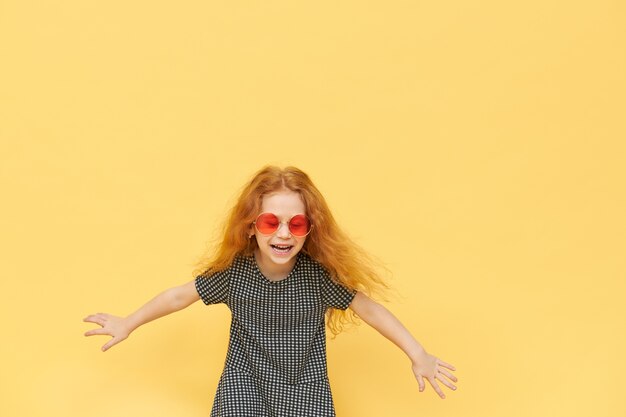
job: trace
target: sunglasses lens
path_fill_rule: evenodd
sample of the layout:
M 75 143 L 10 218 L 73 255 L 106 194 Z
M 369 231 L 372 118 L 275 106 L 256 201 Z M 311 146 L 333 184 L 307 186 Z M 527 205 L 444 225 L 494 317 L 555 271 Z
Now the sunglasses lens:
M 260 215 L 257 219 L 255 224 L 258 231 L 263 234 L 271 234 L 275 232 L 278 228 L 280 223 L 277 217 L 273 214 L 269 213 L 265 213 Z
M 300 214 L 295 216 L 290 220 L 289 225 L 289 229 L 291 233 L 295 236 L 301 237 L 307 235 L 309 232 L 311 227 L 308 218 L 304 215 Z
M 269 213 L 263 213 L 256 219 L 255 224 L 256 228 L 261 234 L 268 235 L 275 233 L 280 228 L 280 222 L 276 215 Z M 301 214 L 293 217 L 290 221 L 288 226 L 290 232 L 293 236 L 300 237 L 306 236 L 310 232 L 311 226 L 309 219 L 305 215 Z

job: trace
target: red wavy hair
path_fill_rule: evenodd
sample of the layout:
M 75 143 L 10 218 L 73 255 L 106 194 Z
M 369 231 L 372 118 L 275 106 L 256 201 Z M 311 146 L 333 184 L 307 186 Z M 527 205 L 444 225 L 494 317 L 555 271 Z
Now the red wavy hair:
M 249 239 L 250 226 L 260 212 L 263 196 L 281 190 L 289 190 L 299 193 L 305 206 L 306 213 L 314 227 L 305 242 L 302 250 L 327 269 L 332 279 L 350 289 L 364 292 L 369 295 L 375 294 L 382 295 L 387 286 L 378 271 L 382 266 L 377 263 L 359 246 L 350 239 L 338 226 L 324 198 L 306 173 L 295 167 L 280 168 L 273 166 L 266 166 L 256 173 L 252 179 L 244 188 L 224 224 L 217 248 L 199 262 L 194 274 L 217 272 L 230 266 L 237 255 L 252 255 L 257 247 L 256 239 Z M 340 310 L 329 309 L 327 315 L 327 324 L 333 334 L 340 333 L 345 323 L 354 322 L 354 315 Z

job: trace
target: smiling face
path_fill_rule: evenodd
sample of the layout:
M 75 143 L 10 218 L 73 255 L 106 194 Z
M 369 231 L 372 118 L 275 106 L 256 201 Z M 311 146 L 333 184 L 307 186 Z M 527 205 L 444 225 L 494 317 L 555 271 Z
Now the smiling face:
M 265 277 L 271 280 L 279 280 L 286 277 L 295 265 L 297 255 L 305 244 L 306 236 L 298 237 L 291 234 L 288 225 L 289 220 L 297 214 L 306 214 L 305 207 L 299 193 L 288 190 L 282 190 L 264 196 L 262 200 L 261 213 L 274 213 L 280 222 L 277 231 L 270 235 L 261 234 L 253 225 L 249 232 L 256 237 L 258 248 L 254 254 L 259 268 Z

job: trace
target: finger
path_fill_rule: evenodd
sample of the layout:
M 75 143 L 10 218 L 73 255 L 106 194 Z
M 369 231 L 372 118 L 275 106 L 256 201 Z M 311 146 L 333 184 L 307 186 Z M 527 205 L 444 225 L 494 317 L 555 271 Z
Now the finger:
M 108 330 L 101 328 L 97 329 L 93 329 L 88 331 L 84 333 L 85 336 L 100 335 L 111 335 L 111 334 Z
M 454 382 L 458 382 L 458 380 L 456 376 L 455 376 L 444 368 L 442 367 L 438 369 L 439 372 L 444 375 L 448 378 Z
M 443 375 L 443 373 L 439 373 L 434 377 L 443 383 L 444 385 L 453 390 L 456 390 L 456 386 L 440 375 Z
M 102 313 L 99 313 L 95 314 L 91 314 L 87 316 L 84 320 L 90 319 L 94 320 L 92 319 L 106 320 L 110 318 L 111 317 L 107 314 Z
M 437 383 L 434 377 L 432 378 L 428 378 L 428 380 L 438 395 L 443 399 L 445 399 L 445 395 Z
M 91 315 L 93 316 L 89 316 L 83 319 L 84 322 L 88 322 L 95 323 L 101 326 L 104 326 L 105 322 L 105 320 L 100 317 Z
M 96 317 L 95 317 L 91 319 L 88 318 L 82 321 L 85 321 L 91 323 L 95 323 L 100 326 L 104 327 L 104 321 Z
M 438 359 L 438 364 L 453 371 L 456 371 L 456 368 L 452 365 L 446 362 L 441 360 L 442 359 Z
M 417 375 L 417 377 L 419 389 L 420 392 L 423 392 L 425 388 L 425 384 L 422 376 L 421 375 Z
M 116 338 L 112 338 L 111 340 L 104 345 L 102 346 L 101 350 L 104 352 L 119 342 L 120 341 Z

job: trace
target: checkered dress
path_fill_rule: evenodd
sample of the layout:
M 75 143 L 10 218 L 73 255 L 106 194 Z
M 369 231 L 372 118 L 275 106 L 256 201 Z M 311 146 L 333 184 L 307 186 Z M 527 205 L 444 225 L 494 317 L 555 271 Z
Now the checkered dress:
M 238 257 L 229 268 L 209 276 L 203 275 L 197 277 L 195 282 L 197 291 L 205 304 L 226 303 L 232 314 L 229 346 L 224 369 L 215 396 L 211 417 L 257 417 L 308 416 L 315 417 L 336 416 L 327 375 L 325 325 L 324 316 L 328 308 L 346 309 L 356 293 L 332 281 L 328 273 L 320 264 L 301 252 L 291 273 L 282 281 L 270 281 L 262 275 L 253 257 Z

